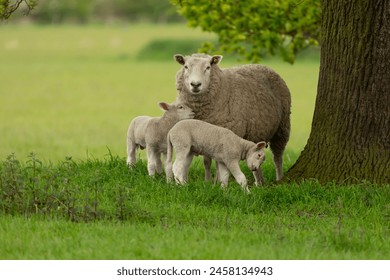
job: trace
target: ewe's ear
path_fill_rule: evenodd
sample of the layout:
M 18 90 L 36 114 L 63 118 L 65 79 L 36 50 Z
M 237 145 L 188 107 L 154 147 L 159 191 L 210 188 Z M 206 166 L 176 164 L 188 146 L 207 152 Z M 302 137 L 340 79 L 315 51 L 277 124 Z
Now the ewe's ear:
M 159 105 L 159 106 L 162 110 L 167 111 L 170 109 L 170 105 L 164 102 L 160 102 Z
M 223 57 L 222 55 L 215 55 L 211 57 L 210 63 L 211 65 L 215 65 L 219 64 Z
M 265 148 L 267 146 L 266 142 L 262 141 L 263 142 L 258 142 L 256 145 L 256 150 L 260 150 Z
M 179 54 L 175 54 L 174 57 L 174 58 L 179 64 L 183 65 L 185 64 L 185 60 L 183 55 Z

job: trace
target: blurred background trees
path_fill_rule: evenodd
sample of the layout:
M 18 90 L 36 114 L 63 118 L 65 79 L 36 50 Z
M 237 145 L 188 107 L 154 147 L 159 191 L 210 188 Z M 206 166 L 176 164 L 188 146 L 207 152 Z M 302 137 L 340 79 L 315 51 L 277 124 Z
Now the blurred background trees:
M 205 42 L 200 51 L 210 53 L 221 53 L 237 55 L 247 61 L 258 62 L 267 55 L 281 56 L 284 60 L 293 63 L 297 54 L 308 47 L 318 45 L 320 33 L 320 0 L 305 1 L 297 0 L 253 0 L 249 1 L 219 0 L 114 0 L 0 0 L 0 19 L 6 19 L 12 14 L 12 21 L 26 21 L 41 24 L 61 24 L 65 23 L 80 24 L 97 24 L 123 22 L 131 23 L 144 22 L 157 24 L 164 23 L 187 22 L 190 27 L 199 27 L 204 31 L 211 32 L 218 35 L 218 42 Z M 12 13 L 14 9 L 18 8 L 16 12 Z M 24 16 L 28 12 L 28 17 Z
M 176 8 L 171 4 L 169 0 L 108 0 L 28 0 L 0 0 L 0 15 L 8 15 L 12 8 L 20 2 L 20 7 L 12 16 L 13 21 L 22 20 L 26 20 L 38 23 L 45 24 L 79 23 L 79 24 L 94 23 L 119 22 L 121 21 L 130 22 L 172 23 L 173 22 L 184 22 L 184 19 L 177 13 Z M 30 12 L 28 17 L 23 16 L 30 10 L 29 5 L 36 4 L 33 10 Z

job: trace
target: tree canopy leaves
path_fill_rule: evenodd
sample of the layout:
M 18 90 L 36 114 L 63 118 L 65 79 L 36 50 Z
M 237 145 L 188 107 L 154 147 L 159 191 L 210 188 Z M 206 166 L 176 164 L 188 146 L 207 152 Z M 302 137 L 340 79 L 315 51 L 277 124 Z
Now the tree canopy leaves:
M 20 5 L 24 3 L 27 8 L 27 13 L 33 9 L 36 4 L 36 0 L 16 0 L 12 1 L 8 0 L 0 0 L 0 20 L 4 20 L 9 18 L 18 8 L 19 10 Z
M 210 52 L 219 51 L 229 53 L 236 53 L 247 60 L 257 62 L 267 54 L 282 56 L 284 60 L 293 64 L 296 54 L 300 51 L 319 42 L 320 16 L 320 0 L 215 0 L 170 0 L 173 4 L 177 6 L 178 12 L 188 20 L 189 26 L 200 27 L 205 31 L 213 32 L 218 35 L 219 41 L 217 45 L 206 43 L 201 51 Z

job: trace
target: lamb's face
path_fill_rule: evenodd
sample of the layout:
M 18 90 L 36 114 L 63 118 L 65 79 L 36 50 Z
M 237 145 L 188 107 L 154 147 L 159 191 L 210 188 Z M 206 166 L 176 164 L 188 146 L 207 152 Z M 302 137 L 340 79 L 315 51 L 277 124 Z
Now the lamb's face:
M 185 105 L 180 103 L 175 105 L 175 109 L 179 120 L 189 119 L 193 119 L 195 115 L 195 114 L 192 109 Z
M 172 117 L 178 121 L 186 119 L 190 119 L 194 118 L 195 114 L 191 108 L 181 103 L 177 102 L 175 102 L 171 104 L 169 104 L 165 102 L 159 102 L 159 107 L 164 111 L 167 116 L 171 116 Z
M 221 60 L 222 56 L 217 55 L 212 57 L 207 55 L 194 55 L 185 57 L 181 55 L 175 55 L 175 60 L 183 66 L 183 78 L 184 85 L 191 94 L 198 95 L 205 93 L 208 89 L 210 82 L 210 78 L 212 67 L 218 64 Z
M 266 143 L 264 142 L 258 142 L 254 147 L 249 150 L 246 161 L 247 161 L 247 164 L 251 171 L 256 171 L 264 161 L 265 159 L 265 151 Z

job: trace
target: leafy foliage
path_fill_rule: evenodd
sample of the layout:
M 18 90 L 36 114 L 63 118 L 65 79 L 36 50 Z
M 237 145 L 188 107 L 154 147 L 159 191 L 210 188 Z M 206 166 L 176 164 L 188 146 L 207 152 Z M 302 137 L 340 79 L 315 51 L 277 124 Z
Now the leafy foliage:
M 288 62 L 293 63 L 297 53 L 310 46 L 318 44 L 319 37 L 320 7 L 320 0 L 309 1 L 301 0 L 250 0 L 246 1 L 228 0 L 171 0 L 173 4 L 177 6 L 179 13 L 188 19 L 188 24 L 193 27 L 200 27 L 204 30 L 216 33 L 220 37 L 217 46 L 207 42 L 201 51 L 208 52 L 219 52 L 236 53 L 247 60 L 257 62 L 266 54 L 280 55 Z
M 36 4 L 36 0 L 18 0 L 14 1 L 4 0 L 0 0 L 0 20 L 4 20 L 9 18 L 18 8 L 19 10 L 20 5 L 24 3 L 27 8 L 27 12 L 25 13 L 28 13 L 34 8 Z

